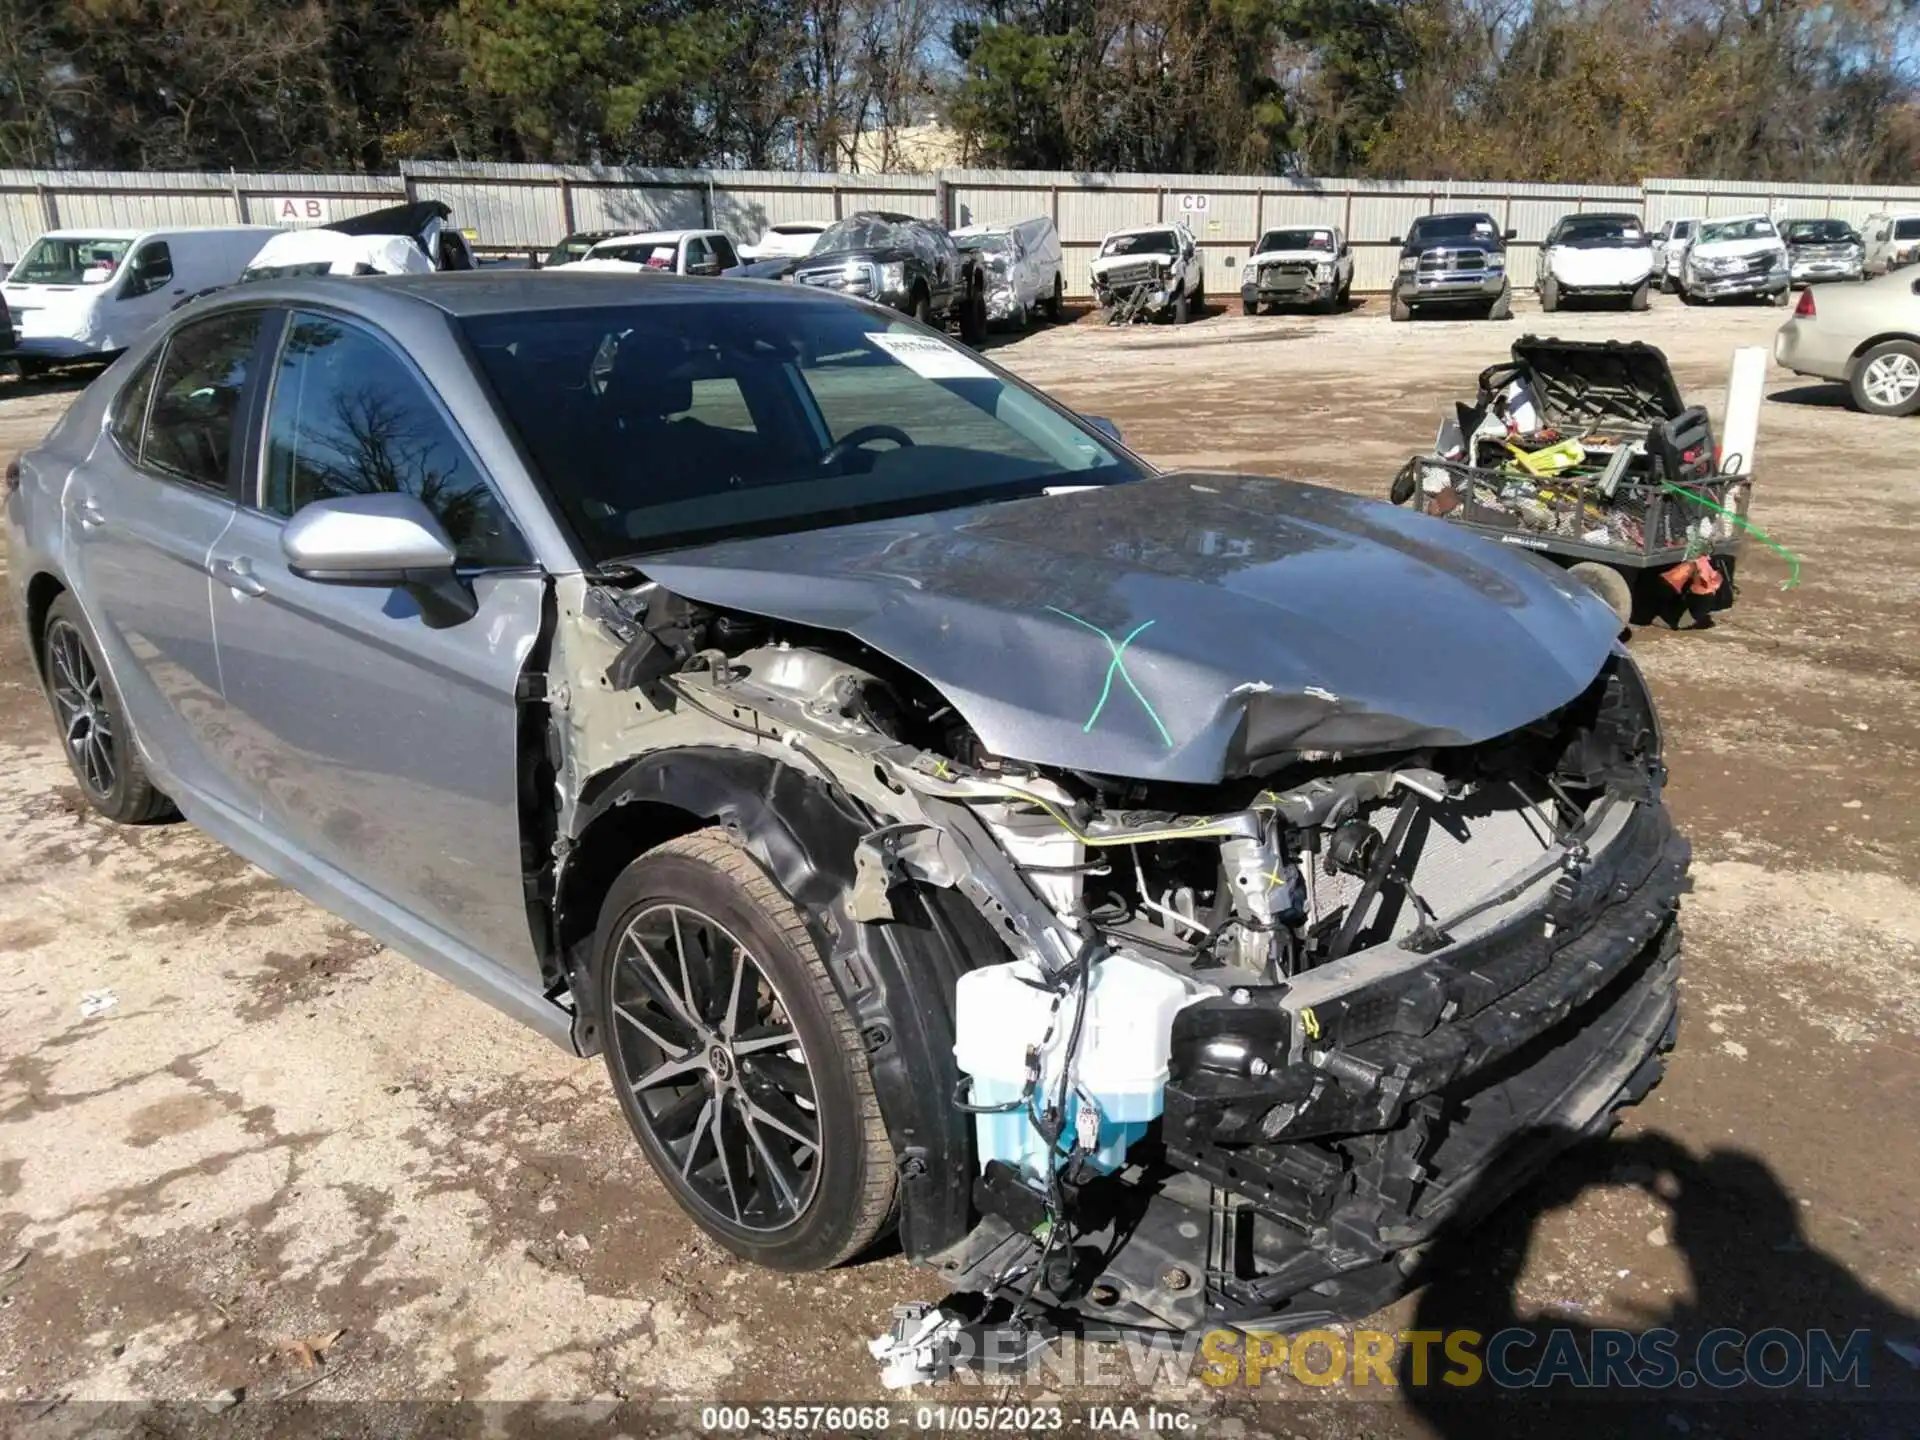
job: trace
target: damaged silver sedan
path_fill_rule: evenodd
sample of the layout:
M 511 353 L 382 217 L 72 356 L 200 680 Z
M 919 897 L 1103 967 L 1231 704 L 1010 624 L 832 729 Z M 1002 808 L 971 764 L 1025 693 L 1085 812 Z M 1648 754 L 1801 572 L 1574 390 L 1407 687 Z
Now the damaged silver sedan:
M 741 1257 L 793 1270 L 850 1260 L 888 1231 L 953 1288 L 1003 1297 L 1060 1319 L 1173 1328 L 1361 1314 L 1402 1288 L 1419 1249 L 1647 1091 L 1671 1042 L 1685 851 L 1663 808 L 1659 727 L 1611 613 L 1575 580 L 1427 518 L 1329 490 L 1245 475 L 1160 474 L 1087 422 L 941 336 L 874 305 L 797 289 L 727 282 L 479 275 L 263 282 L 188 310 L 108 370 L 9 479 L 10 582 L 77 781 L 97 810 L 126 823 L 183 815 L 307 895 L 583 1055 L 600 1053 L 638 1142 L 687 1214 Z

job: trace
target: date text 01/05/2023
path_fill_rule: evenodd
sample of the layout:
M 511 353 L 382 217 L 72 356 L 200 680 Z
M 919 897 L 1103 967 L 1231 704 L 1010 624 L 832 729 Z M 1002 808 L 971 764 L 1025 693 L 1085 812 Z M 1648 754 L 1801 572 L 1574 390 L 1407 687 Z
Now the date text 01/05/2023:
M 1196 1419 L 1185 1410 L 1155 1406 L 1091 1405 L 1070 1410 L 1058 1405 L 931 1404 L 914 1406 L 864 1405 L 779 1405 L 721 1405 L 704 1407 L 700 1415 L 701 1429 L 711 1432 L 772 1431 L 778 1433 L 880 1433 L 892 1430 L 930 1432 L 998 1432 L 1030 1434 L 1076 1430 L 1107 1432 L 1190 1433 L 1198 1429 Z

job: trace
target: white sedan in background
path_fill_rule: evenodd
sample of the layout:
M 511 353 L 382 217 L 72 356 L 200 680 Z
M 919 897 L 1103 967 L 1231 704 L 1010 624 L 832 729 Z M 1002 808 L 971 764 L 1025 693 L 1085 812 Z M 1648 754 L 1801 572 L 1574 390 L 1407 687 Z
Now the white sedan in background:
M 1920 411 L 1920 281 L 1910 272 L 1896 271 L 1859 285 L 1803 290 L 1793 315 L 1778 331 L 1773 350 L 1778 364 L 1798 374 L 1847 383 L 1854 407 L 1872 414 L 1903 416 Z
M 768 225 L 757 242 L 741 244 L 737 249 L 743 263 L 786 258 L 799 258 L 808 255 L 819 235 L 835 223 L 830 219 L 774 222 Z

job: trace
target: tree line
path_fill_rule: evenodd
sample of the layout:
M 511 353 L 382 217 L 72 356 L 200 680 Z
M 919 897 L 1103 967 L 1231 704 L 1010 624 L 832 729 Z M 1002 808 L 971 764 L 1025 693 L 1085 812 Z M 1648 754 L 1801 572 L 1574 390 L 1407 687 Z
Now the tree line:
M 0 165 L 131 169 L 384 170 L 405 157 L 762 168 L 903 170 L 925 161 L 1025 168 L 1622 182 L 1653 175 L 1865 183 L 1910 182 L 1920 170 L 1920 11 L 1907 0 L 0 0 Z

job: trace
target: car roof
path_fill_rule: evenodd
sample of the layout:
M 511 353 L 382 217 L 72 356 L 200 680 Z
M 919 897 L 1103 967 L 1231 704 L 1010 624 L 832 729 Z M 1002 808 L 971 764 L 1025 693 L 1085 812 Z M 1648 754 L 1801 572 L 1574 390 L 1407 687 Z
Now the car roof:
M 1563 216 L 1559 223 L 1582 220 L 1591 220 L 1640 225 L 1643 217 L 1631 212 L 1575 212 Z
M 686 238 L 696 236 L 709 236 L 720 232 L 702 229 L 674 229 L 645 232 L 610 232 L 599 243 L 611 244 L 618 243 L 650 243 L 654 244 L 677 243 Z
M 718 298 L 766 303 L 797 303 L 830 298 L 815 290 L 750 280 L 676 275 L 662 271 L 576 273 L 573 265 L 546 270 L 486 270 L 350 277 L 317 276 L 255 281 L 220 292 L 218 303 L 320 304 L 375 318 L 431 308 L 455 319 L 490 314 L 591 308 L 606 305 L 671 304 Z
M 1445 220 L 1483 220 L 1491 222 L 1495 219 L 1490 212 L 1439 212 L 1415 217 L 1413 224 L 1417 225 L 1426 222 Z

